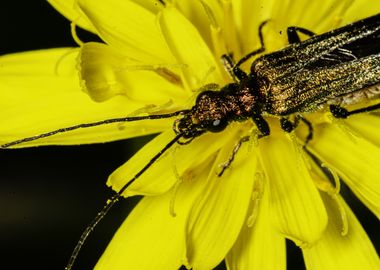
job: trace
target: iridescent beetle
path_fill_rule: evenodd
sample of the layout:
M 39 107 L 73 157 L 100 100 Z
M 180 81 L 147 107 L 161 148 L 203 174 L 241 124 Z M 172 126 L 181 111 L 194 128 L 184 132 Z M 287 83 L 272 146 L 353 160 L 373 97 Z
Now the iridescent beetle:
M 318 36 L 305 28 L 291 27 L 287 29 L 289 45 L 283 49 L 262 56 L 253 61 L 249 75 L 239 67 L 252 57 L 265 51 L 262 33 L 263 23 L 259 27 L 260 48 L 247 55 L 234 64 L 232 58 L 226 55 L 222 56 L 223 63 L 234 82 L 223 87 L 217 91 L 211 86 L 199 94 L 193 108 L 166 114 L 117 118 L 67 127 L 4 144 L 0 148 L 8 148 L 14 145 L 81 128 L 86 128 L 119 122 L 125 122 L 176 117 L 173 127 L 176 136 L 158 153 L 126 184 L 113 196 L 83 233 L 74 250 L 66 269 L 71 269 L 80 249 L 90 233 L 122 195 L 124 191 L 166 151 L 175 143 L 186 144 L 206 132 L 221 132 L 231 121 L 253 120 L 260 133 L 259 137 L 270 135 L 270 128 L 263 115 L 271 115 L 279 117 L 282 129 L 286 132 L 291 132 L 301 121 L 309 127 L 309 133 L 305 140 L 305 146 L 312 137 L 312 124 L 303 116 L 309 112 L 316 111 L 327 105 L 335 118 L 346 118 L 350 115 L 380 109 L 380 104 L 374 105 L 351 111 L 346 110 L 344 106 L 376 98 L 380 93 L 380 14 L 379 14 Z M 306 41 L 301 41 L 297 32 L 310 36 Z M 235 151 L 221 174 L 233 159 Z

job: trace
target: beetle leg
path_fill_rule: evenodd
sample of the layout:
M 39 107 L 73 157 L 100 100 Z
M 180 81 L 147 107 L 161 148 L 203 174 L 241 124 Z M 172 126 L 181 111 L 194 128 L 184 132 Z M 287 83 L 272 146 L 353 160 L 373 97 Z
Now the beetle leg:
M 265 51 L 265 47 L 264 43 L 262 30 L 265 25 L 269 20 L 266 20 L 259 25 L 259 29 L 258 30 L 259 34 L 260 48 L 256 50 L 249 53 L 243 57 L 238 61 L 234 67 L 234 69 L 239 69 L 240 65 L 241 65 L 252 57 Z
M 289 133 L 293 131 L 298 125 L 299 121 L 299 119 L 300 118 L 296 117 L 294 122 L 293 122 L 287 118 L 283 117 L 280 118 L 280 123 L 281 127 L 285 132 Z
M 249 76 L 240 68 L 241 65 L 247 61 L 252 57 L 265 51 L 265 49 L 262 30 L 264 26 L 268 21 L 269 20 L 266 20 L 259 25 L 259 28 L 258 33 L 259 31 L 260 48 L 251 52 L 243 57 L 235 64 L 231 56 L 227 55 L 222 55 L 221 60 L 225 68 L 230 75 L 234 80 L 235 81 L 241 81 Z
M 301 40 L 298 34 L 298 32 L 299 32 L 308 36 L 311 37 L 315 35 L 316 34 L 307 29 L 299 27 L 293 26 L 287 28 L 287 35 L 289 44 L 297 43 L 301 42 Z
M 299 115 L 296 115 L 294 121 L 295 122 L 293 122 L 287 118 L 284 117 L 280 119 L 281 128 L 286 132 L 290 133 L 291 132 L 298 126 L 300 121 L 302 121 L 308 128 L 308 136 L 307 134 L 304 145 L 305 148 L 311 139 L 312 141 L 313 135 L 313 127 L 311 123 L 311 122 Z
M 330 111 L 335 118 L 345 119 L 346 118 L 350 115 L 350 112 L 346 109 L 338 105 L 330 105 L 329 108 Z
M 252 119 L 261 133 L 259 136 L 259 138 L 261 138 L 270 135 L 270 130 L 269 126 L 267 122 L 263 117 L 262 115 L 258 114 L 252 116 Z
M 330 108 L 330 111 L 335 118 L 339 118 L 344 119 L 351 115 L 368 112 L 371 112 L 380 109 L 380 104 L 377 104 L 363 108 L 351 111 L 349 111 L 346 109 L 338 105 L 330 105 L 329 110 Z
M 304 147 L 306 147 L 309 142 L 309 141 L 313 139 L 313 127 L 311 122 L 304 118 L 301 118 L 301 121 L 305 123 L 308 128 L 308 135 L 306 137 Z

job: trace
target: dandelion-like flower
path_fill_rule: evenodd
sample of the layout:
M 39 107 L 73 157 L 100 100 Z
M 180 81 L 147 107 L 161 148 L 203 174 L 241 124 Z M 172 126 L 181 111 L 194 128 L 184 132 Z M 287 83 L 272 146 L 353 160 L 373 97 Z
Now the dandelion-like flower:
M 182 265 L 197 270 L 212 269 L 225 259 L 228 269 L 286 269 L 285 238 L 290 239 L 302 248 L 307 269 L 379 269 L 379 259 L 367 235 L 339 193 L 340 178 L 376 216 L 380 216 L 380 174 L 377 164 L 380 159 L 379 118 L 376 114 L 354 115 L 346 120 L 334 120 L 326 110 L 306 115 L 313 126 L 313 139 L 307 144 L 307 153 L 303 148 L 308 128 L 302 125 L 289 135 L 280 128 L 278 119 L 266 115 L 271 131 L 270 136 L 257 140 L 256 126 L 250 120 L 230 123 L 226 129 L 218 133 L 206 133 L 185 145 L 174 145 L 125 190 L 124 196 L 145 195 L 119 229 L 95 269 L 177 269 Z M 275 1 L 241 0 L 158 1 L 150 0 L 69 1 L 49 0 L 52 5 L 75 24 L 98 35 L 105 43 L 92 42 L 81 44 L 80 48 L 53 49 L 5 56 L 0 57 L 1 112 L 8 117 L 1 122 L 0 135 L 2 144 L 66 127 L 118 117 L 168 113 L 191 108 L 198 93 L 216 84 L 222 86 L 232 82 L 220 61 L 220 55 L 228 54 L 237 59 L 260 47 L 259 24 L 269 20 L 263 29 L 266 52 L 277 50 L 287 45 L 286 27 L 295 25 L 321 33 L 375 13 L 380 7 L 371 1 Z M 117 192 L 173 139 L 173 118 L 117 123 L 78 129 L 14 145 L 18 147 L 55 144 L 79 144 L 111 141 L 148 134 L 161 133 L 109 177 L 108 184 Z M 247 135 L 250 139 L 237 149 L 240 140 Z M 226 162 L 230 164 L 220 177 L 220 172 Z M 249 70 L 249 62 L 243 68 Z

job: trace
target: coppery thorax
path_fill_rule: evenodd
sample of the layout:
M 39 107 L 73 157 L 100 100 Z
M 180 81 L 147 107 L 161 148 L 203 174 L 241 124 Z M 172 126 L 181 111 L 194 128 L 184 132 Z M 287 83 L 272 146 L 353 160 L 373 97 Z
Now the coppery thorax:
M 256 81 L 251 77 L 244 82 L 236 83 L 232 83 L 225 86 L 219 91 L 207 90 L 199 94 L 193 107 L 183 115 L 184 116 L 176 121 L 173 128 L 176 134 L 184 134 L 183 138 L 193 138 L 207 131 L 214 132 L 220 132 L 227 126 L 229 122 L 243 120 L 247 119 L 255 114 L 261 114 L 263 109 L 259 104 L 263 104 L 260 99 L 260 94 L 253 92 L 258 90 L 257 89 Z
M 256 102 L 257 97 L 252 92 L 253 89 L 243 84 L 232 83 L 234 84 L 228 84 L 219 91 L 207 91 L 203 92 L 197 97 L 196 104 L 192 107 L 191 112 L 193 122 L 206 123 L 217 120 L 222 120 L 233 121 L 245 119 L 252 115 Z

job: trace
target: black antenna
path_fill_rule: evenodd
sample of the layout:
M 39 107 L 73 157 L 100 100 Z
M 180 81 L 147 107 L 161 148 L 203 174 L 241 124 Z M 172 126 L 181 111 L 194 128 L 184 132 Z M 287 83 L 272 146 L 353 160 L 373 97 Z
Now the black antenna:
M 87 128 L 102 125 L 115 123 L 122 122 L 128 122 L 144 120 L 149 119 L 157 119 L 168 118 L 182 114 L 187 112 L 189 110 L 182 110 L 166 114 L 154 115 L 143 116 L 129 117 L 124 117 L 108 119 L 94 122 L 90 123 L 85 123 L 59 129 L 29 137 L 18 140 L 1 145 L 0 148 L 8 148 L 12 146 L 26 142 L 28 142 L 43 138 L 52 136 L 53 135 L 70 131 L 82 128 Z
M 66 270 L 71 270 L 74 263 L 83 245 L 90 234 L 101 220 L 103 219 L 108 212 L 118 200 L 122 197 L 122 193 L 140 176 L 156 161 L 175 143 L 184 135 L 180 133 L 173 139 L 159 152 L 127 183 L 114 195 L 108 200 L 106 204 L 103 208 L 96 216 L 93 220 L 86 228 L 80 237 L 72 253 L 65 269 Z

